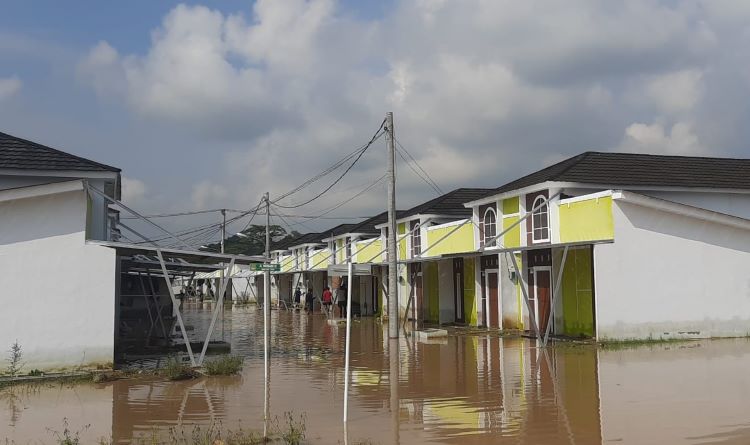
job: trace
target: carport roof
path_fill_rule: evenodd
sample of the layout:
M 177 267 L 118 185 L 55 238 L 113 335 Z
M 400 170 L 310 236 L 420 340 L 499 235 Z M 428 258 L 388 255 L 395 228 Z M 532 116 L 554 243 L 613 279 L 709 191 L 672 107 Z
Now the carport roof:
M 118 254 L 125 256 L 146 255 L 155 255 L 160 250 L 166 261 L 179 262 L 186 265 L 191 263 L 197 265 L 204 265 L 224 263 L 234 260 L 236 264 L 248 264 L 270 262 L 265 257 L 215 253 L 214 252 L 194 251 L 176 249 L 162 248 L 154 246 L 108 241 L 101 241 L 89 240 L 85 243 L 92 245 L 97 245 L 116 249 Z

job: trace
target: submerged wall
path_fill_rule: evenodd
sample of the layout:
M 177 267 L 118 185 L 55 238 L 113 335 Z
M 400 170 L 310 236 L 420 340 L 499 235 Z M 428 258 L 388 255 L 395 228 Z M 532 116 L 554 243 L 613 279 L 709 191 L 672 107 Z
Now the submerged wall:
M 112 362 L 114 353 L 115 285 L 116 268 L 115 251 L 109 248 L 85 244 L 86 212 L 86 196 L 83 189 L 37 197 L 0 202 L 0 268 L 3 274 L 3 288 L 0 294 L 0 350 L 6 351 L 16 339 L 22 348 L 26 372 L 35 368 L 44 369 L 76 366 L 100 362 Z
M 688 336 L 703 337 L 744 336 L 750 332 L 750 231 L 616 200 L 613 209 L 615 224 L 615 243 L 594 246 L 596 322 L 599 339 L 655 338 Z

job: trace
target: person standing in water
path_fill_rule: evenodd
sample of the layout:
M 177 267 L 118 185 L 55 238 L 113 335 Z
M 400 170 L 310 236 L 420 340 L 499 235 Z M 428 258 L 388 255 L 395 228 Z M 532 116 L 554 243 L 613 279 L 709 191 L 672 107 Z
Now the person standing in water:
M 329 287 L 325 286 L 322 296 L 322 303 L 324 307 L 324 309 L 327 315 L 330 316 L 331 312 L 332 306 L 333 295 Z
M 336 297 L 337 305 L 339 309 L 339 317 L 342 318 L 345 316 L 345 311 L 347 303 L 347 291 L 346 284 L 342 282 L 339 287 L 336 291 Z
M 298 285 L 294 293 L 294 306 L 295 308 L 299 308 L 300 307 L 301 297 L 301 290 Z
M 314 297 L 313 290 L 310 288 L 307 289 L 306 298 L 306 307 L 308 311 L 309 314 L 312 314 L 314 310 Z

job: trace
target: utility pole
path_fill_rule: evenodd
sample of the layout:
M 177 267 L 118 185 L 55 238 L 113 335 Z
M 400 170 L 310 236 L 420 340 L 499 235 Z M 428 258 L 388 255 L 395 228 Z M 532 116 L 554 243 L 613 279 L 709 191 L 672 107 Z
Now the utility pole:
M 385 127 L 388 152 L 388 200 L 387 198 L 388 220 L 387 258 L 389 275 L 388 284 L 388 323 L 389 338 L 394 339 L 399 337 L 399 312 L 398 287 L 396 219 L 397 218 L 396 211 L 395 186 L 396 182 L 395 173 L 395 137 L 393 119 L 393 112 L 387 112 Z
M 224 254 L 225 252 L 226 225 L 226 209 L 221 209 L 222 218 L 221 243 L 221 253 Z M 225 276 L 224 264 L 222 261 L 221 266 L 222 266 L 220 279 L 221 285 L 220 289 L 224 288 L 223 289 L 226 294 L 226 286 L 224 286 Z M 222 318 L 222 342 L 224 339 L 224 329 L 225 325 L 224 320 L 224 312 L 223 307 L 221 308 Z M 222 306 L 224 300 L 222 297 Z M 230 275 L 232 272 L 230 270 Z
M 226 209 L 221 209 L 222 218 L 223 220 L 222 224 L 221 237 L 221 253 L 223 254 L 225 253 L 225 249 L 226 227 Z
M 263 307 L 264 325 L 264 372 L 265 376 L 264 401 L 264 437 L 268 437 L 268 424 L 270 412 L 270 381 L 270 368 L 269 353 L 270 345 L 269 341 L 270 331 L 270 271 L 266 268 L 263 279 L 264 285 L 264 303 Z M 269 194 L 267 191 L 264 196 L 266 212 L 266 235 L 265 258 L 270 261 L 271 242 L 270 229 L 270 203 Z

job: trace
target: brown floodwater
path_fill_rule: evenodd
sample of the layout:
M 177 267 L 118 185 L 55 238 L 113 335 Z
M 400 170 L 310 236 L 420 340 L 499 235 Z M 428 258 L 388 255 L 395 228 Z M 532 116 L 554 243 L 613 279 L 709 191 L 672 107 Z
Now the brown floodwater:
M 352 369 L 347 443 L 414 444 L 431 443 L 468 444 L 745 444 L 750 443 L 750 340 L 740 339 L 668 344 L 620 350 L 601 350 L 587 346 L 554 345 L 543 352 L 530 339 L 501 337 L 476 330 L 450 329 L 450 337 L 424 344 L 408 336 L 389 344 L 386 327 L 372 319 L 361 319 L 352 324 Z M 72 431 L 80 431 L 82 443 L 92 443 L 102 436 L 121 444 L 179 425 L 221 424 L 224 428 L 264 430 L 264 385 L 262 313 L 253 307 L 228 309 L 213 338 L 231 342 L 233 352 L 247 358 L 241 376 L 203 378 L 180 382 L 166 382 L 155 378 L 123 380 L 104 384 L 54 385 L 0 391 L 0 444 L 5 438 L 16 443 L 54 443 L 54 430 L 62 431 L 64 418 Z M 273 310 L 271 372 L 268 388 L 270 416 L 282 423 L 286 412 L 305 416 L 308 444 L 346 443 L 342 418 L 343 404 L 345 327 L 329 326 L 324 317 Z M 210 320 L 210 308 L 187 306 L 185 321 L 196 328 L 189 333 L 197 339 Z

